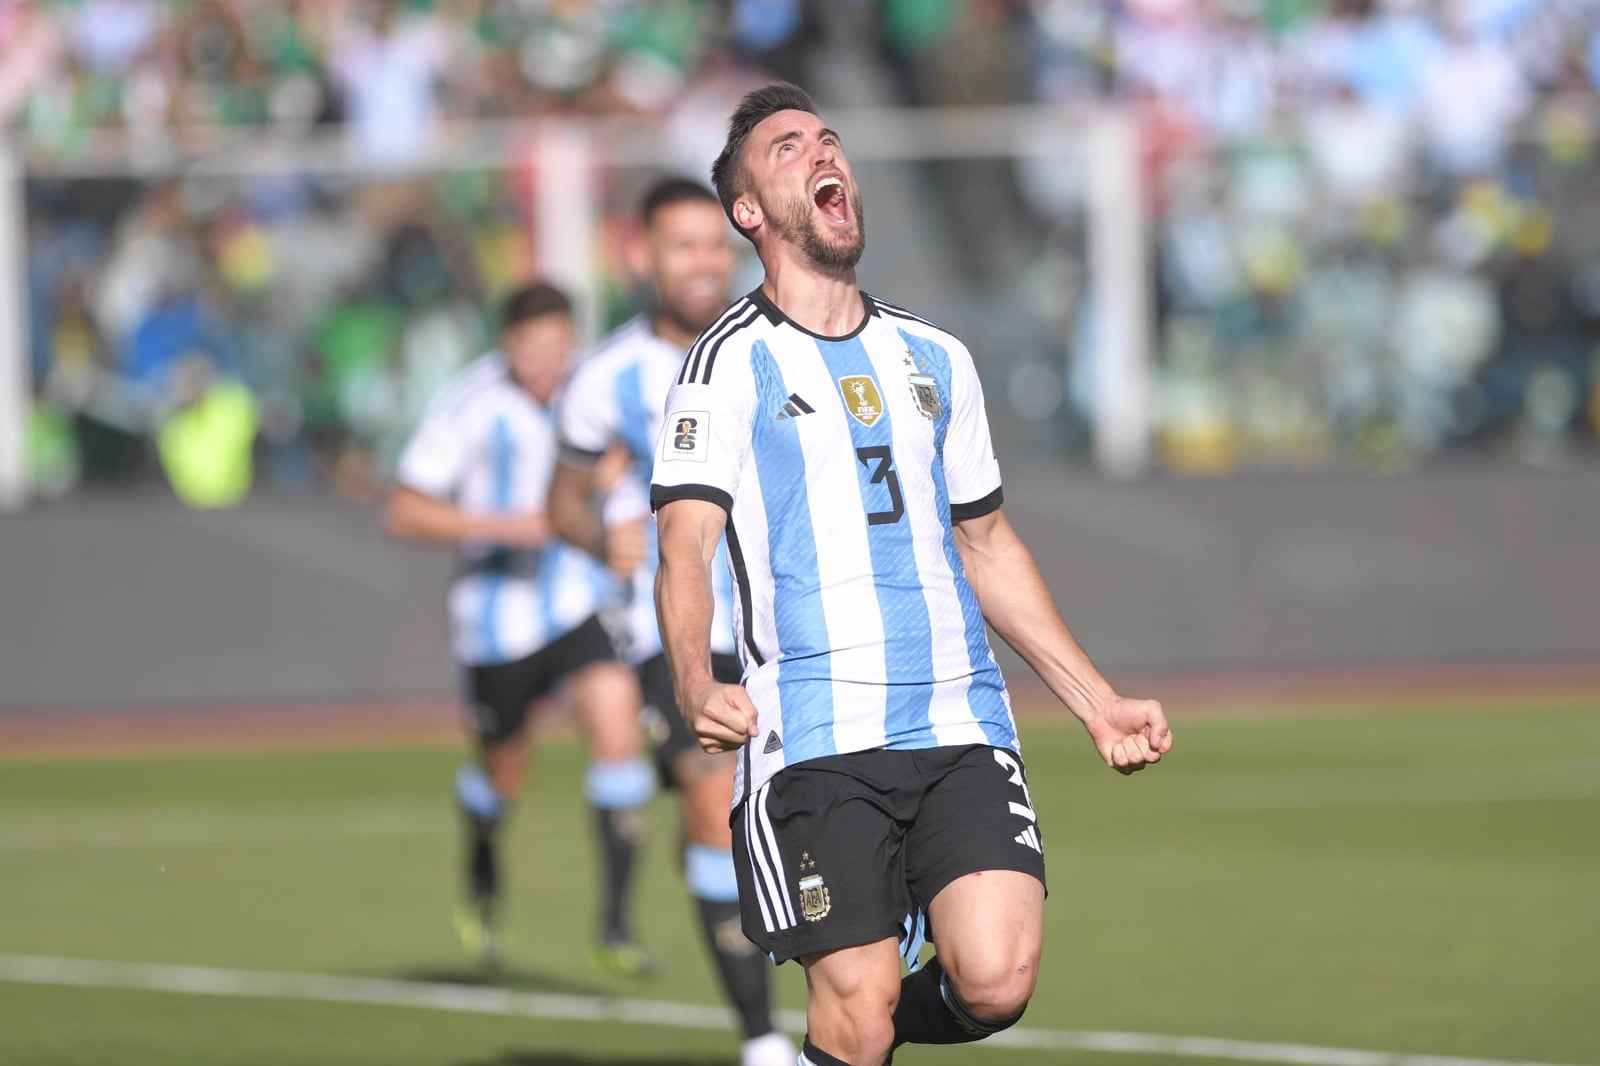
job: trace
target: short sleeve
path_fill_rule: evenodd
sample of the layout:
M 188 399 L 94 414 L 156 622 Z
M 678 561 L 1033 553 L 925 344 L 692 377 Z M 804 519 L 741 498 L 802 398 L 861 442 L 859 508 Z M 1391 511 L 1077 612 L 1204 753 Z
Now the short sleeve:
M 557 430 L 562 458 L 578 465 L 594 465 L 618 436 L 618 414 L 613 375 L 607 373 L 598 360 L 591 358 L 579 363 L 562 394 L 557 413 Z
M 951 424 L 945 440 L 942 455 L 953 521 L 977 517 L 997 509 L 1002 502 L 1001 477 L 990 433 L 981 385 L 970 355 L 964 346 L 954 345 L 950 353 L 951 371 Z
M 742 366 L 724 352 L 709 380 L 691 381 L 674 385 L 667 398 L 665 419 L 657 445 L 651 489 L 651 510 L 678 499 L 699 499 L 718 504 L 731 513 L 741 471 L 751 444 L 751 415 L 754 405 L 754 384 L 746 363 Z
M 455 495 L 462 479 L 470 446 L 464 420 L 449 418 L 437 405 L 429 411 L 404 448 L 397 464 L 396 477 L 400 484 L 436 498 L 449 499 Z

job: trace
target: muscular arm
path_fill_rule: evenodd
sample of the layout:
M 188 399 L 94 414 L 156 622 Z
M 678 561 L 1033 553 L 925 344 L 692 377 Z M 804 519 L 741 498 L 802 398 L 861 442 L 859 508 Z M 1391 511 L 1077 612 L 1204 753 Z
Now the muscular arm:
M 393 490 L 386 503 L 383 515 L 385 529 L 396 538 L 423 543 L 453 545 L 468 541 L 528 548 L 540 547 L 550 538 L 543 514 L 539 512 L 497 513 L 475 513 L 467 511 L 450 502 L 402 485 Z
M 1121 698 L 1103 677 L 1064 622 L 1031 554 L 999 508 L 987 514 L 955 523 L 955 538 L 967 575 L 986 621 L 1028 663 L 1056 696 L 1086 726 L 1106 763 L 1126 772 L 1158 760 L 1171 747 L 1171 735 L 1158 701 Z
M 680 708 L 707 751 L 735 750 L 757 731 L 755 709 L 741 686 L 716 683 L 712 671 L 710 641 L 714 604 L 711 565 L 728 516 L 719 505 L 696 499 L 681 499 L 661 505 L 657 516 L 660 559 L 655 588 L 658 621 Z
M 591 464 L 583 465 L 564 456 L 557 462 L 552 478 L 548 502 L 548 519 L 554 534 L 592 555 L 620 576 L 631 575 L 644 555 L 645 541 L 642 521 L 628 521 L 608 529 L 596 504 L 597 498 L 626 476 L 628 455 L 620 446 L 614 446 Z
M 605 530 L 593 503 L 598 479 L 596 466 L 582 467 L 564 458 L 557 462 L 551 483 L 548 510 L 549 522 L 555 534 L 601 560 L 605 560 Z

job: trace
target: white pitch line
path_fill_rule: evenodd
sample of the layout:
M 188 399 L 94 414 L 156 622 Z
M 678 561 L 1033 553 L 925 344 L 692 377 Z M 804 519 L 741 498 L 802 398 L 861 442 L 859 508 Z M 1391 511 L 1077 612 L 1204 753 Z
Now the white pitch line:
M 576 1021 L 599 1021 L 702 1030 L 730 1030 L 733 1026 L 732 1012 L 725 1008 L 650 1000 L 526 992 L 442 983 L 111 961 L 0 953 L 0 981 L 58 986 L 165 992 L 200 995 L 344 1003 Z M 989 1045 L 1029 1050 L 1127 1053 L 1313 1066 L 1560 1066 L 1550 1063 L 1410 1054 L 1384 1051 L 1127 1032 L 1014 1029 L 990 1038 Z M 802 1031 L 806 1022 L 801 1012 L 778 1011 L 778 1023 L 792 1032 Z

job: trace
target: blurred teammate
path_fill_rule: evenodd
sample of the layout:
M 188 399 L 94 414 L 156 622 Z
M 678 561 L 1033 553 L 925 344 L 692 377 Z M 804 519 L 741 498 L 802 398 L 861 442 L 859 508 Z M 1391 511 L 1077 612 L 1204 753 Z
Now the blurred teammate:
M 649 970 L 649 956 L 632 941 L 626 914 L 642 806 L 655 791 L 654 775 L 642 752 L 637 682 L 620 660 L 597 611 L 615 595 L 615 580 L 590 558 L 553 537 L 544 514 L 556 446 L 552 407 L 576 340 L 571 305 L 565 294 L 545 283 L 518 290 L 504 304 L 499 347 L 465 368 L 436 397 L 402 455 L 385 517 L 388 530 L 404 539 L 457 546 L 458 572 L 450 593 L 453 647 L 478 744 L 477 757 L 459 770 L 454 791 L 467 827 L 467 902 L 457 917 L 464 944 L 493 962 L 501 881 L 496 838 L 526 775 L 529 705 L 566 683 L 590 750 L 584 792 L 594 811 L 604 878 L 601 923 L 595 958 L 603 967 L 629 974 Z
M 671 392 L 650 495 L 659 515 L 658 607 L 679 701 L 707 750 L 741 750 L 734 837 L 746 933 L 779 960 L 799 958 L 808 976 L 808 1033 L 801 1064 L 878 1066 L 898 1044 L 972 1041 L 1014 1025 L 1032 995 L 1042 943 L 1044 858 L 1007 695 L 984 631 L 987 620 L 1084 724 L 1106 762 L 1128 773 L 1160 758 L 1172 742 L 1159 703 L 1121 698 L 1096 670 L 1063 623 L 1030 554 L 1003 516 L 1001 486 L 976 372 L 964 345 L 946 331 L 859 291 L 854 269 L 864 247 L 861 198 L 840 144 L 800 89 L 777 84 L 744 97 L 712 176 L 726 214 L 761 255 L 765 283 L 731 308 L 694 343 Z M 725 532 L 737 580 L 744 687 L 720 682 L 711 664 L 713 558 Z M 900 972 L 929 928 L 939 954 L 907 977 Z
M 728 817 L 735 768 L 732 755 L 704 753 L 678 710 L 657 627 L 653 595 L 655 550 L 646 497 L 655 441 L 660 431 L 665 398 L 693 338 L 726 307 L 734 254 L 719 203 L 708 188 L 685 180 L 666 180 L 653 187 L 643 200 L 643 239 L 630 252 L 635 270 L 651 279 L 656 295 L 655 310 L 628 321 L 578 364 L 559 408 L 561 455 L 552 484 L 549 519 L 557 532 L 616 569 L 643 557 L 631 580 L 627 655 L 638 671 L 658 765 L 683 798 L 685 818 L 685 876 L 726 994 L 738 1012 L 743 1033 L 742 1066 L 787 1066 L 795 1060 L 792 1044 L 772 1026 L 769 989 L 770 963 L 742 933 Z M 711 661 L 718 677 L 735 682 L 741 676 L 732 634 L 731 582 L 725 578 L 716 587 Z M 632 497 L 613 492 L 602 514 L 595 506 L 602 489 L 597 471 L 603 455 L 620 442 L 632 458 Z

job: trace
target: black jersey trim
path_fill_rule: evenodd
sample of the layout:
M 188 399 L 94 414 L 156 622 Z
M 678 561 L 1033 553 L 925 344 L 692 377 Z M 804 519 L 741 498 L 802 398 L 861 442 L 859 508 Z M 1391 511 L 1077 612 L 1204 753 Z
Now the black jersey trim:
M 990 493 L 975 501 L 959 504 L 952 504 L 950 510 L 952 521 L 958 521 L 980 517 L 999 509 L 1003 501 L 1003 492 L 1000 486 Z
M 693 484 L 666 486 L 651 484 L 650 501 L 652 511 L 658 510 L 664 504 L 680 500 L 693 499 L 715 504 L 731 514 L 733 503 L 732 495 L 723 490 L 712 486 Z
M 879 300 L 876 306 L 884 313 L 891 316 L 918 323 L 940 332 L 954 336 L 950 331 L 927 319 L 917 315 L 901 307 Z
M 865 312 L 860 323 L 852 330 L 844 335 L 830 336 L 814 332 L 796 322 L 785 314 L 767 295 L 762 288 L 757 288 L 746 297 L 775 325 L 787 324 L 798 331 L 819 340 L 828 341 L 842 341 L 852 339 L 862 332 L 876 312 L 876 302 L 865 292 L 860 293 Z
M 730 513 L 730 518 L 726 525 L 725 534 L 735 584 L 740 600 L 743 629 L 743 638 L 749 658 L 759 667 L 766 661 L 756 644 L 754 631 L 752 590 L 745 559 Z
M 709 384 L 711 365 L 723 341 L 754 321 L 759 311 L 741 300 L 728 310 L 718 322 L 701 334 L 686 354 L 677 382 Z M 701 373 L 702 359 L 710 355 L 705 364 L 705 373 Z
M 709 385 L 717 357 L 724 343 L 736 336 L 739 332 L 754 321 L 754 315 L 750 319 L 741 321 L 737 327 L 727 333 L 710 346 L 705 359 L 704 371 L 700 378 L 700 383 Z

